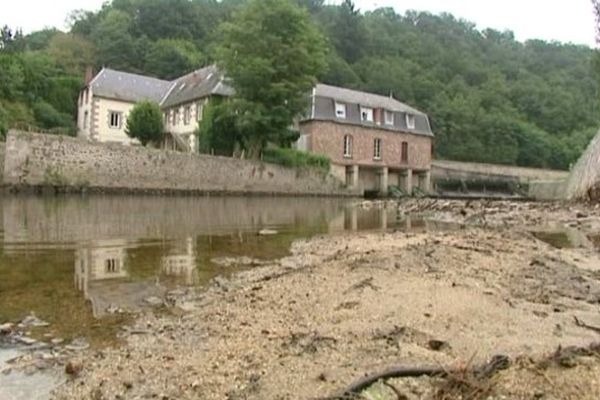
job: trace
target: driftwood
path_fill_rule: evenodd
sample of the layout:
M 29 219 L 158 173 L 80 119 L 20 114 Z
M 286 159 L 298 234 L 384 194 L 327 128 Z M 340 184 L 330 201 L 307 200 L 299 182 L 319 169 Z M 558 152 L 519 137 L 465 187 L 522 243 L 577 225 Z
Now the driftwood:
M 460 373 L 460 370 L 433 366 L 419 366 L 415 367 L 403 366 L 395 366 L 378 373 L 371 374 L 359 379 L 344 389 L 330 397 L 324 398 L 327 400 L 337 400 L 358 398 L 360 392 L 368 388 L 378 381 L 394 378 L 421 377 L 423 376 L 438 377 L 447 377 L 452 374 Z M 474 375 L 478 378 L 483 379 L 488 378 L 500 370 L 508 368 L 510 364 L 510 360 L 507 356 L 501 355 L 496 355 L 487 363 L 473 370 Z
M 581 327 L 586 329 L 591 330 L 599 334 L 600 334 L 600 327 L 598 327 L 586 324 L 586 323 L 580 320 L 575 316 L 574 317 L 574 318 L 576 326 Z

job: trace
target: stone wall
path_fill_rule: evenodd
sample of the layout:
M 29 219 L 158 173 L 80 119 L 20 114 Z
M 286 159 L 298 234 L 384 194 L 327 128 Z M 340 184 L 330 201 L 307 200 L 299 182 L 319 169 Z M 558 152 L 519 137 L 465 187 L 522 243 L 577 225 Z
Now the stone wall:
M 530 181 L 528 189 L 528 197 L 537 200 L 560 200 L 565 199 L 566 189 L 567 183 L 563 180 L 552 180 L 548 181 Z
M 120 191 L 158 191 L 242 194 L 324 195 L 345 196 L 357 194 L 345 188 L 339 180 L 312 170 L 298 170 L 265 163 L 221 157 L 179 153 L 113 144 L 92 143 L 76 138 L 12 131 L 7 135 L 4 177 L 4 184 L 15 187 L 34 186 L 76 187 Z
M 511 180 L 515 180 L 519 182 L 528 182 L 534 180 L 566 180 L 570 172 L 566 171 L 533 168 L 529 168 L 505 165 L 463 162 L 444 160 L 434 160 L 432 163 L 432 175 L 434 179 L 480 179 L 484 177 Z

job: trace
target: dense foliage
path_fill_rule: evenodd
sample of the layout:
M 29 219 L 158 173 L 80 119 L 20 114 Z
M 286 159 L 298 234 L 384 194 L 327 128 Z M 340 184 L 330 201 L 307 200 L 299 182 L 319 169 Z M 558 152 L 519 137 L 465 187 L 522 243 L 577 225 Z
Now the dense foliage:
M 148 101 L 142 101 L 135 105 L 129 114 L 126 124 L 126 132 L 129 137 L 138 139 L 141 144 L 145 146 L 149 143 L 158 142 L 163 138 L 163 127 L 162 112 L 158 104 Z
M 294 0 L 307 10 L 328 41 L 327 67 L 319 77 L 321 81 L 394 96 L 429 113 L 436 138 L 436 152 L 439 157 L 470 161 L 497 162 L 530 166 L 566 168 L 575 161 L 597 128 L 600 117 L 596 79 L 593 74 L 594 51 L 586 47 L 533 40 L 520 44 L 509 31 L 477 30 L 475 25 L 447 14 L 439 15 L 417 12 L 400 15 L 388 7 L 362 13 L 348 0 L 338 6 L 324 4 L 324 0 Z M 78 88 L 82 82 L 83 66 L 88 63 L 168 78 L 182 74 L 197 66 L 217 61 L 223 22 L 231 22 L 236 8 L 248 0 L 112 0 L 96 12 L 76 12 L 71 16 L 72 28 L 67 35 L 49 29 L 24 35 L 3 30 L 0 39 L 0 130 L 17 123 L 37 125 L 47 129 L 60 128 L 73 129 Z M 254 36 L 257 48 L 264 44 L 260 36 Z
M 226 104 L 234 110 L 244 146 L 250 158 L 258 158 L 268 143 L 280 142 L 297 116 L 303 113 L 309 105 L 309 96 L 307 95 L 317 82 L 317 76 L 325 69 L 325 43 L 323 37 L 311 22 L 308 12 L 294 4 L 289 0 L 249 0 L 248 4 L 235 13 L 231 21 L 224 23 L 220 29 L 222 33 L 216 53 L 219 66 L 226 72 L 235 91 L 233 98 Z

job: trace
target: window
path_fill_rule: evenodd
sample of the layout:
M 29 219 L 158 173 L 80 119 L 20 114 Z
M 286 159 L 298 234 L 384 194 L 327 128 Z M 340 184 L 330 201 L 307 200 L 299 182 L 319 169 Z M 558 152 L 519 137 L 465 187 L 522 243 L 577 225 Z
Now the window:
M 118 112 L 110 111 L 109 114 L 109 127 L 115 129 L 120 129 L 122 125 L 122 113 Z
M 360 107 L 361 115 L 361 120 L 364 122 L 373 122 L 373 110 L 372 108 L 364 107 Z
M 373 110 L 372 108 L 364 107 L 360 107 L 361 113 L 361 120 L 364 122 L 373 122 Z
M 384 114 L 385 122 L 386 125 L 394 125 L 394 113 L 390 111 L 386 110 L 385 110 Z
M 352 136 L 348 135 L 344 136 L 343 148 L 344 154 L 343 152 L 344 157 L 348 158 L 352 157 Z
M 381 159 L 381 139 L 377 138 L 378 139 L 374 139 L 374 159 L 379 160 Z
M 200 103 L 199 102 L 196 106 L 196 117 L 197 121 L 201 121 L 203 116 L 203 105 Z
M 337 103 L 336 101 L 335 105 L 335 109 L 336 117 L 339 118 L 345 119 L 346 117 L 346 105 L 342 103 Z
M 411 114 L 406 114 L 406 124 L 408 129 L 414 129 L 415 127 L 415 116 Z
M 169 110 L 165 113 L 166 117 L 166 121 L 167 125 L 171 125 L 172 119 L 172 112 L 173 111 Z
M 174 110 L 173 111 L 173 126 L 177 126 L 179 121 L 179 111 L 180 110 L 176 109 Z
M 106 272 L 109 273 L 114 273 L 118 272 L 117 269 L 117 260 L 112 258 L 110 259 L 105 260 L 106 268 Z
M 88 118 L 89 114 L 88 111 L 86 111 L 84 112 L 83 121 L 83 129 L 87 129 L 88 125 Z
M 190 124 L 191 116 L 191 108 L 190 106 L 186 106 L 184 109 L 184 125 L 188 125 Z
M 408 143 L 406 142 L 402 142 L 401 149 L 401 162 L 406 163 L 408 162 Z

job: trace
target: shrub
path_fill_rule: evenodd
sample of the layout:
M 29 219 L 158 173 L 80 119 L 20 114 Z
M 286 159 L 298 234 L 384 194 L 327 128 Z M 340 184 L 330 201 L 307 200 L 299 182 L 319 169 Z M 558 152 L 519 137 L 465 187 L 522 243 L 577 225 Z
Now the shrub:
M 161 140 L 163 136 L 163 124 L 162 113 L 158 104 L 147 101 L 143 101 L 136 104 L 128 116 L 126 126 L 126 132 L 129 137 L 138 139 L 144 146 L 151 142 L 157 142 Z
M 271 163 L 296 168 L 314 168 L 327 173 L 330 168 L 330 161 L 328 157 L 314 154 L 289 148 L 268 148 L 263 151 L 263 161 Z

